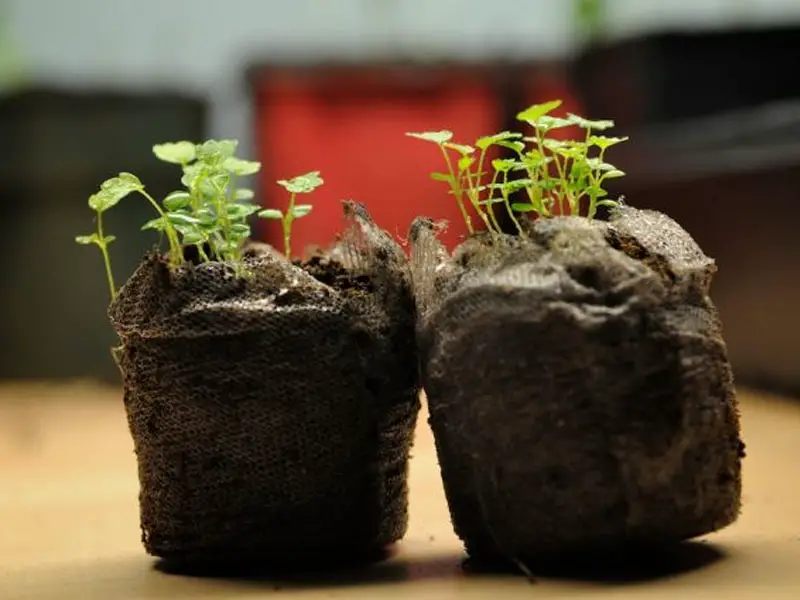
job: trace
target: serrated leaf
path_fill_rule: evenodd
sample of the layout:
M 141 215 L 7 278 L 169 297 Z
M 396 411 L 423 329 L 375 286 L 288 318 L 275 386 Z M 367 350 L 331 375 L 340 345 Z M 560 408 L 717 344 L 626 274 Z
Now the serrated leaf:
M 129 173 L 121 173 L 117 176 L 109 179 L 103 182 L 100 187 L 100 191 L 94 195 L 94 200 L 90 199 L 90 206 L 95 210 L 102 212 L 111 208 L 124 198 L 131 193 L 142 189 L 143 187 L 139 179 L 135 176 Z M 91 202 L 95 203 L 94 207 Z
M 310 213 L 313 207 L 309 204 L 298 204 L 293 207 L 292 212 L 292 216 L 295 218 L 300 218 Z
M 88 235 L 75 236 L 75 242 L 81 245 L 86 245 L 97 244 L 99 241 L 99 237 L 96 233 L 92 233 L 94 234 Z
M 180 141 L 178 142 L 171 142 L 154 145 L 152 149 L 154 154 L 160 161 L 176 164 L 186 164 L 194 160 L 196 156 L 196 148 L 195 144 L 187 141 Z
M 283 219 L 283 215 L 281 211 L 277 209 L 266 209 L 258 212 L 258 217 L 268 219 L 279 220 Z
M 522 111 L 517 114 L 517 120 L 524 121 L 530 123 L 535 123 L 553 110 L 561 106 L 562 102 L 561 100 L 555 100 L 549 102 L 533 105 Z
M 614 121 L 610 120 L 590 120 L 580 116 L 568 112 L 567 119 L 572 124 L 584 129 L 589 129 L 601 131 L 614 127 Z
M 324 183 L 319 171 L 313 171 L 303 175 L 297 176 L 289 180 L 279 180 L 277 183 L 291 193 L 309 193 Z
M 479 149 L 484 150 L 488 149 L 490 146 L 500 144 L 498 143 L 521 137 L 522 134 L 508 131 L 504 131 L 502 132 L 488 136 L 483 136 L 476 141 L 476 145 Z
M 445 148 L 451 149 L 457 152 L 463 156 L 469 155 L 475 152 L 475 148 L 471 146 L 462 144 L 448 142 L 443 144 Z
M 533 204 L 517 203 L 513 203 L 511 206 L 514 211 L 519 212 L 532 212 L 537 211 Z
M 596 136 L 589 136 L 589 143 L 596 146 L 602 150 L 604 150 L 610 147 L 629 140 L 629 137 L 618 137 Z
M 229 157 L 224 160 L 222 167 L 231 173 L 240 176 L 246 176 L 256 174 L 261 168 L 261 163 L 256 161 L 250 161 L 241 159 L 234 157 Z
M 253 199 L 255 195 L 253 191 L 249 189 L 245 188 L 240 188 L 235 191 L 235 200 L 248 200 Z
M 406 135 L 410 137 L 434 143 L 438 145 L 443 145 L 448 142 L 453 138 L 453 132 L 446 130 L 439 130 L 441 131 L 418 132 L 407 132 Z
M 188 206 L 191 202 L 191 196 L 188 192 L 180 191 L 176 191 L 169 194 L 163 201 L 163 205 L 170 211 L 175 211 Z

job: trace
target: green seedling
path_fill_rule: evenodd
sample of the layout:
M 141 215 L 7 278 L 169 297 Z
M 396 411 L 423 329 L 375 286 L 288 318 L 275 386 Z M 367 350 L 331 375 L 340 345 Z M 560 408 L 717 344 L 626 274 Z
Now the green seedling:
M 141 226 L 143 230 L 156 230 L 166 237 L 168 244 L 168 262 L 172 269 L 184 263 L 183 246 L 196 246 L 202 261 L 220 260 L 232 263 L 238 274 L 242 274 L 242 244 L 252 233 L 246 219 L 258 210 L 259 206 L 248 201 L 255 196 L 248 188 L 236 188 L 236 177 L 256 174 L 260 169 L 260 163 L 236 158 L 235 153 L 238 144 L 236 140 L 209 140 L 200 144 L 184 141 L 155 145 L 152 152 L 159 160 L 181 166 L 183 174 L 181 179 L 184 189 L 171 192 L 160 203 L 146 190 L 144 185 L 135 175 L 124 172 L 104 182 L 88 201 L 89 206 L 96 214 L 97 231 L 90 235 L 76 236 L 75 241 L 80 244 L 98 246 L 103 258 L 112 302 L 118 291 L 114 283 L 108 248 L 115 238 L 103 232 L 103 215 L 126 197 L 134 193 L 144 198 L 155 210 L 157 217 Z
M 475 231 L 465 206 L 466 198 L 493 235 L 501 231 L 493 206 L 502 202 L 521 236 L 524 232 L 514 212 L 535 213 L 540 217 L 553 217 L 555 205 L 569 208 L 570 214 L 579 215 L 584 199 L 588 199 L 587 218 L 594 218 L 599 206 L 616 206 L 617 202 L 608 198 L 602 183 L 609 179 L 624 176 L 623 172 L 605 161 L 606 149 L 629 139 L 603 136 L 594 133 L 613 127 L 613 121 L 593 121 L 571 114 L 564 118 L 554 117 L 550 114 L 562 104 L 559 100 L 531 106 L 517 115 L 518 120 L 532 126 L 534 136 L 526 137 L 521 133 L 505 131 L 480 138 L 472 145 L 453 143 L 453 133 L 447 130 L 406 134 L 411 137 L 436 144 L 443 154 L 447 167 L 447 173 L 431 173 L 433 179 L 447 183 L 457 202 L 470 234 Z M 567 127 L 577 127 L 587 132 L 582 140 L 558 140 L 547 136 L 552 132 Z M 494 146 L 511 152 L 512 157 L 491 160 L 492 176 L 488 183 L 483 183 L 487 174 L 484 170 L 487 154 Z M 525 190 L 528 202 L 511 202 L 512 194 Z M 459 157 L 454 163 L 448 151 L 455 151 Z
M 268 219 L 281 221 L 283 233 L 284 252 L 287 259 L 291 259 L 291 229 L 294 221 L 309 214 L 313 208 L 311 204 L 296 204 L 296 198 L 298 194 L 309 194 L 324 183 L 318 171 L 314 171 L 293 178 L 289 180 L 279 180 L 277 183 L 290 193 L 289 202 L 285 213 L 278 209 L 266 209 L 259 212 L 258 217 Z

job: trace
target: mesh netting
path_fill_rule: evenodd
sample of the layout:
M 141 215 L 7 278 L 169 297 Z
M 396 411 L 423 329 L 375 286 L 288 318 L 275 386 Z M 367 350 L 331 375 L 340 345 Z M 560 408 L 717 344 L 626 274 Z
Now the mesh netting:
M 742 445 L 733 379 L 718 315 L 708 293 L 716 265 L 674 221 L 659 213 L 625 207 L 609 223 L 568 216 L 534 222 L 528 241 L 469 239 L 449 257 L 438 242 L 432 222 L 419 219 L 412 228 L 412 272 L 419 313 L 418 336 L 423 378 L 453 525 L 473 558 L 535 560 L 546 556 L 683 540 L 722 528 L 735 520 L 740 510 Z
M 139 466 L 141 526 L 144 546 L 151 555 L 188 560 L 257 559 L 283 561 L 365 554 L 402 538 L 407 526 L 407 463 L 419 406 L 419 382 L 414 333 L 415 311 L 405 255 L 387 234 L 377 228 L 362 207 L 350 204 L 345 207 L 351 222 L 346 235 L 333 251 L 338 261 L 318 257 L 301 267 L 290 263 L 268 246 L 254 245 L 245 254 L 250 278 L 235 278 L 231 267 L 221 263 L 190 265 L 171 272 L 160 256 L 148 256 L 122 289 L 109 314 L 123 343 L 116 356 L 123 376 L 125 406 Z

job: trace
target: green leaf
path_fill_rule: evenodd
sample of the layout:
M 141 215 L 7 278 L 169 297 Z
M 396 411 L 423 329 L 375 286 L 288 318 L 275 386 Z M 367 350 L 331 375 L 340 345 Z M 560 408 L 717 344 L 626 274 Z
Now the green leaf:
M 476 146 L 481 150 L 485 150 L 493 145 L 497 145 L 501 142 L 506 142 L 513 139 L 520 138 L 523 134 L 507 131 L 488 136 L 483 136 L 476 141 Z
M 518 203 L 513 203 L 511 207 L 514 211 L 519 212 L 532 212 L 536 211 L 536 207 L 532 204 Z
M 515 193 L 520 190 L 533 186 L 537 184 L 534 180 L 526 178 L 522 178 L 509 181 L 501 186 L 503 187 L 507 194 Z M 541 182 L 538 183 L 541 185 Z
M 504 200 L 501 196 L 497 198 L 491 198 L 483 200 L 478 202 L 478 204 L 482 205 L 486 205 L 502 203 L 504 202 Z
M 596 206 L 604 206 L 615 207 L 619 206 L 620 203 L 618 201 L 609 199 L 602 199 L 604 200 L 600 200 L 595 203 Z
M 268 219 L 279 220 L 283 220 L 283 215 L 281 211 L 277 209 L 266 209 L 258 212 L 258 217 Z
M 242 223 L 236 223 L 231 225 L 230 230 L 232 233 L 239 237 L 247 237 L 251 234 L 251 229 L 249 225 Z
M 537 124 L 542 131 L 547 132 L 557 129 L 574 125 L 569 120 L 561 118 L 544 115 L 539 120 Z
M 453 138 L 453 132 L 446 130 L 440 130 L 440 131 L 418 132 L 420 133 L 410 132 L 406 133 L 407 136 L 426 141 L 432 142 L 438 145 L 443 145 L 448 142 Z
M 463 156 L 467 156 L 475 152 L 475 148 L 471 146 L 462 144 L 452 143 L 448 142 L 443 144 L 446 148 L 454 150 Z
M 159 217 L 160 218 L 153 219 L 144 224 L 141 228 L 141 230 L 146 230 L 151 229 L 159 231 L 163 231 L 166 227 L 166 223 L 165 223 L 164 219 Z
M 522 152 L 525 148 L 525 143 L 518 141 L 501 141 L 496 143 L 497 146 L 504 147 L 510 149 L 514 151 L 518 154 Z
M 202 207 L 195 212 L 194 216 L 199 219 L 202 226 L 207 228 L 212 227 L 216 228 L 218 219 L 216 212 L 210 207 Z M 228 213 L 230 216 L 230 207 L 228 207 Z M 254 209 L 258 210 L 257 205 Z M 232 206 L 238 206 L 237 204 Z
M 246 176 L 256 174 L 261 168 L 261 163 L 256 161 L 248 161 L 234 157 L 230 157 L 225 159 L 222 165 L 229 172 L 239 176 Z
M 221 164 L 224 160 L 233 156 L 238 146 L 238 140 L 208 140 L 196 147 L 196 155 L 197 159 L 208 164 L 212 165 Z
M 309 204 L 298 204 L 293 207 L 292 214 L 293 218 L 300 218 L 310 213 L 313 207 Z
M 194 231 L 188 231 L 182 234 L 182 239 L 183 243 L 189 245 L 193 245 L 200 244 L 206 241 L 205 236 L 198 232 Z
M 590 120 L 568 112 L 567 120 L 572 124 L 584 129 L 589 129 L 601 131 L 614 127 L 614 121 L 610 120 Z
M 260 206 L 255 204 L 242 202 L 242 203 L 229 204 L 226 209 L 229 216 L 236 218 L 245 218 L 260 210 Z
M 106 245 L 107 245 L 115 241 L 116 240 L 116 236 L 112 235 L 107 235 L 103 240 Z
M 617 178 L 625 176 L 625 172 L 618 169 L 613 169 L 606 172 L 602 175 L 602 179 Z
M 195 159 L 196 153 L 196 148 L 195 144 L 187 141 L 180 141 L 178 142 L 171 142 L 154 145 L 152 149 L 156 157 L 161 161 L 176 164 L 186 164 Z
M 475 161 L 474 157 L 466 155 L 459 158 L 458 163 L 458 168 L 459 172 L 468 171 L 469 168 Z
M 593 170 L 600 171 L 604 171 L 609 172 L 617 170 L 615 166 L 609 163 L 604 162 L 597 158 L 587 158 L 585 162 L 587 166 Z
M 533 105 L 522 111 L 517 114 L 517 120 L 524 121 L 533 124 L 553 110 L 561 106 L 562 102 L 561 100 L 555 100 L 549 102 Z
M 77 244 L 83 245 L 87 245 L 96 244 L 100 241 L 99 236 L 95 233 L 89 235 L 85 235 L 74 237 Z
M 595 136 L 589 136 L 589 143 L 600 148 L 602 151 L 610 147 L 629 140 L 629 137 L 617 137 Z
M 240 188 L 235 191 L 235 200 L 248 200 L 253 199 L 255 195 L 253 190 L 248 189 L 244 188 Z
M 121 200 L 107 192 L 102 190 L 89 197 L 88 202 L 89 207 L 99 213 L 101 213 L 111 208 Z
M 494 159 L 492 162 L 492 167 L 497 171 L 502 173 L 510 171 L 518 162 L 512 159 Z
M 175 211 L 188 206 L 191 202 L 191 196 L 189 193 L 182 191 L 176 191 L 169 194 L 163 201 L 163 205 L 170 211 Z
M 430 174 L 431 179 L 438 181 L 445 182 L 452 185 L 454 182 L 454 178 L 450 175 L 446 173 L 439 173 L 435 172 Z
M 198 225 L 202 222 L 197 218 L 191 215 L 181 212 L 167 212 L 166 216 L 170 223 L 174 225 Z
M 279 180 L 277 183 L 291 193 L 309 193 L 324 183 L 319 171 L 313 171 L 302 175 L 298 176 L 288 180 Z

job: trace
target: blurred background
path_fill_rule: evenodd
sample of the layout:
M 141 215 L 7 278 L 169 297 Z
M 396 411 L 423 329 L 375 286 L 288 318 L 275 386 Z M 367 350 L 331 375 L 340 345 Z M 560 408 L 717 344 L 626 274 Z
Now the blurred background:
M 274 180 L 320 169 L 327 184 L 314 196 L 315 211 L 297 226 L 295 246 L 329 243 L 339 228 L 340 198 L 351 198 L 366 203 L 380 225 L 402 237 L 417 214 L 451 219 L 450 242 L 461 234 L 453 204 L 426 174 L 439 168 L 440 157 L 426 145 L 403 136 L 405 131 L 450 128 L 464 142 L 514 125 L 514 114 L 531 103 L 561 98 L 564 110 L 617 121 L 616 134 L 632 137 L 608 158 L 629 174 L 612 190 L 636 207 L 661 209 L 680 222 L 720 266 L 712 291 L 721 312 L 738 382 L 800 396 L 800 242 L 797 235 L 800 162 L 800 0 L 318 0 L 171 0 L 0 0 L 0 208 L 4 225 L 0 303 L 0 381 L 118 380 L 108 349 L 115 339 L 105 318 L 107 295 L 99 252 L 75 245 L 73 237 L 94 227 L 85 200 L 103 180 L 122 170 L 136 173 L 155 194 L 163 195 L 179 185 L 178 172 L 152 158 L 152 144 L 183 139 L 234 138 L 240 141 L 240 155 L 264 162 L 255 187 L 264 207 L 285 200 Z M 124 281 L 156 238 L 138 230 L 150 214 L 147 204 L 132 199 L 113 210 L 106 228 L 117 236 L 112 258 L 118 282 Z M 262 240 L 275 241 L 273 224 L 261 224 L 255 232 Z

